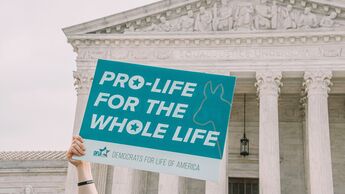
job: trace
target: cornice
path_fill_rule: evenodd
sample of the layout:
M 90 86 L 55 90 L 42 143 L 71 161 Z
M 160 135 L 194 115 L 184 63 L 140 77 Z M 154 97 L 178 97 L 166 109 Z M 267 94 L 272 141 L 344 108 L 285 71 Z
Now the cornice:
M 105 27 L 105 28 L 111 26 L 118 24 L 125 23 L 129 21 L 134 21 L 139 18 L 144 18 L 151 15 L 158 15 L 169 10 L 176 9 L 180 7 L 199 2 L 201 0 L 163 0 L 158 2 L 126 11 L 108 16 L 97 19 L 87 22 L 68 27 L 64 28 L 63 30 L 66 35 L 75 34 L 80 34 L 87 33 L 91 31 L 98 30 L 100 26 Z
M 6 176 L 10 176 L 26 174 L 30 173 L 34 174 L 38 173 L 43 174 L 47 174 L 49 175 L 59 173 L 65 174 L 67 171 L 67 165 L 66 167 L 42 168 L 22 168 L 4 169 L 0 169 L 0 175 Z
M 204 45 L 209 47 L 212 46 L 232 46 L 230 45 L 239 46 L 285 45 L 312 44 L 341 44 L 345 42 L 345 29 L 334 31 L 322 31 L 318 30 L 300 31 L 290 31 L 272 32 L 262 31 L 239 33 L 223 33 L 219 32 L 207 33 L 183 33 L 165 34 L 161 33 L 143 34 L 123 34 L 119 35 L 111 34 L 94 34 L 74 35 L 68 36 L 68 42 L 72 44 L 73 48 L 77 51 L 79 47 L 110 47 L 108 46 L 119 47 L 140 46 L 142 47 L 149 46 L 153 47 L 168 46 L 198 47 Z

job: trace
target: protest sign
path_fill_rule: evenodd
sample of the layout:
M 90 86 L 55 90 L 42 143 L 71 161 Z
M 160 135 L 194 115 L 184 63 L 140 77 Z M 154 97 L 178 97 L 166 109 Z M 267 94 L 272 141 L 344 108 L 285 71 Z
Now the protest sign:
M 177 175 L 200 179 L 218 181 L 220 159 L 222 160 L 235 84 L 235 77 L 178 70 L 113 61 L 98 60 L 90 93 L 79 136 L 85 138 L 86 156 L 74 158 L 95 162 Z

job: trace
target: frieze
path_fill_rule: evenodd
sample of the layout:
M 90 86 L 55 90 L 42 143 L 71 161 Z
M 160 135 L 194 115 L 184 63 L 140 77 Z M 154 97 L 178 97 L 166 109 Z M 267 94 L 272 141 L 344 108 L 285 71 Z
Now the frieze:
M 101 58 L 106 59 L 129 60 L 138 60 L 143 61 L 147 60 L 154 61 L 163 61 L 167 60 L 174 61 L 187 61 L 210 60 L 261 60 L 302 59 L 310 59 L 335 58 L 345 58 L 344 46 L 306 46 L 302 47 L 290 46 L 284 47 L 240 47 L 216 48 L 115 48 L 107 47 L 101 48 L 97 47 L 91 48 L 80 48 L 78 54 L 77 60 L 81 61 L 84 60 L 95 60 Z
M 320 51 L 324 57 L 339 57 L 344 56 L 344 55 L 343 51 L 344 52 L 342 47 L 336 46 L 322 46 L 324 47 L 320 47 Z

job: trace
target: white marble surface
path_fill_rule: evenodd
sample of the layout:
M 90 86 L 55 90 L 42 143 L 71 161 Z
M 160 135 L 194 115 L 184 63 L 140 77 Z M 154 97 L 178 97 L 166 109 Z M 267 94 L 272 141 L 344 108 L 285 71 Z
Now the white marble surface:
M 308 155 L 308 170 L 307 172 L 309 193 L 312 194 L 334 193 L 333 184 L 331 151 L 329 122 L 328 105 L 328 94 L 330 90 L 332 74 L 331 71 L 323 70 L 307 71 L 304 76 L 307 96 L 307 132 L 306 134 L 307 142 L 306 146 Z
M 42 193 L 53 194 L 61 194 L 65 193 L 65 184 L 67 172 L 67 160 L 50 160 L 39 159 L 35 160 L 0 160 L 0 194 L 38 194 Z
M 257 72 L 256 76 L 257 80 L 256 84 L 258 89 L 259 103 L 259 110 L 260 108 L 259 117 L 259 186 L 260 194 L 273 194 L 271 193 L 279 194 L 281 193 L 280 172 L 280 164 L 279 141 L 278 97 L 280 92 L 281 80 L 282 76 L 281 72 L 273 72 L 267 71 L 265 72 Z

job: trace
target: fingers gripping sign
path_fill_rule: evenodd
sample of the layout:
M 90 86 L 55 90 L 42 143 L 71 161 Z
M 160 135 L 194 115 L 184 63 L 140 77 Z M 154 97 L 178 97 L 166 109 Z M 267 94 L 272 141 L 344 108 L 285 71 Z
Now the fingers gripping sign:
M 66 154 L 66 156 L 69 162 L 71 162 L 73 165 L 78 166 L 82 163 L 81 162 L 80 160 L 75 160 L 71 157 L 76 156 L 83 156 L 85 153 L 85 148 L 83 144 L 84 140 L 79 136 L 73 136 L 71 145 L 69 149 Z

